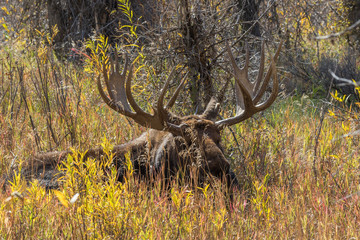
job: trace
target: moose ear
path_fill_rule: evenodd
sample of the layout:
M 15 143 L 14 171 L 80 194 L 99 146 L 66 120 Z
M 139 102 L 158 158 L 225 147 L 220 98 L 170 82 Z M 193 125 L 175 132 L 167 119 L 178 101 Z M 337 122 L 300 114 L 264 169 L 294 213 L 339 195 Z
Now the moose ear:
M 207 106 L 205 110 L 202 115 L 200 115 L 201 118 L 213 121 L 215 121 L 219 111 L 220 105 L 214 97 L 212 97 Z

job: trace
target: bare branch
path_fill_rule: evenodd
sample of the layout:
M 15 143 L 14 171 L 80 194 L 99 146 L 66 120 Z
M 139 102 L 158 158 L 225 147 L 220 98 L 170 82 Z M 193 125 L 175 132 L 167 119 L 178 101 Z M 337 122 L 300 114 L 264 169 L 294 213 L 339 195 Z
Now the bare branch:
M 345 30 L 335 33 L 323 36 L 319 36 L 313 38 L 317 40 L 321 40 L 328 39 L 338 37 L 354 29 L 360 25 L 360 19 L 352 25 L 345 29 Z
M 333 78 L 341 82 L 342 82 L 344 83 L 336 84 L 338 86 L 346 86 L 348 85 L 359 86 L 358 82 L 355 82 L 349 79 L 338 77 L 335 73 L 330 70 L 329 71 Z

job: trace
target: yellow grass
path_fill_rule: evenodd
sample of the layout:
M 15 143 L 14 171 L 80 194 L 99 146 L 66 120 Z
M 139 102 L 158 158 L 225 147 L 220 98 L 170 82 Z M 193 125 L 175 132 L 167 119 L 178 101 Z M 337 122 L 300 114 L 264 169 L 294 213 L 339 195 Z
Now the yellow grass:
M 48 192 L 36 182 L 26 183 L 18 174 L 0 193 L 0 237 L 4 239 L 350 239 L 359 237 L 359 190 L 359 171 L 360 149 L 358 136 L 341 137 L 357 129 L 357 122 L 343 110 L 336 111 L 337 117 L 331 116 L 325 111 L 324 120 L 320 126 L 323 103 L 302 96 L 278 99 L 271 108 L 232 128 L 234 136 L 228 128 L 223 131 L 223 145 L 242 186 L 241 190 L 234 193 L 234 201 L 229 205 L 219 182 L 199 188 L 192 188 L 174 183 L 170 190 L 163 191 L 160 181 L 150 185 L 133 178 L 130 170 L 124 183 L 116 182 L 116 170 L 109 165 L 111 158 L 101 162 L 91 159 L 83 163 L 83 159 L 69 157 L 62 167 L 64 172 L 63 185 L 60 189 Z M 19 166 L 31 155 L 41 150 L 74 148 L 79 153 L 90 147 L 123 143 L 139 135 L 144 129 L 113 112 L 100 101 L 95 85 L 95 76 L 71 65 L 48 60 L 36 62 L 32 56 L 18 57 L 9 53 L 1 56 L 0 135 L 0 175 L 8 173 L 12 166 Z M 60 86 L 56 85 L 56 76 L 63 81 Z M 42 85 L 40 76 L 46 78 L 47 85 Z M 232 106 L 223 106 L 228 110 Z M 61 97 L 65 98 L 62 105 Z

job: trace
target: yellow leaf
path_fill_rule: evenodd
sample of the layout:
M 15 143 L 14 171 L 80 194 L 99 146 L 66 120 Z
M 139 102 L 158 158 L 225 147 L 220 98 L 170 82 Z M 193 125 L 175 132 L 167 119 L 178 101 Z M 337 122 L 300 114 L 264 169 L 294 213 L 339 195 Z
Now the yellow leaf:
M 8 15 L 10 15 L 10 14 L 6 7 L 4 5 L 1 9 Z
M 9 30 L 6 24 L 5 23 L 3 24 L 2 25 L 5 30 L 9 32 Z
M 338 96 L 338 92 L 336 90 L 334 94 L 332 93 L 330 93 L 333 98 L 337 101 L 339 102 L 343 102 L 346 96 L 345 94 L 342 98 Z
M 57 190 L 53 190 L 53 192 L 56 196 L 63 206 L 67 207 L 69 206 L 69 202 L 67 200 L 65 195 L 61 192 Z

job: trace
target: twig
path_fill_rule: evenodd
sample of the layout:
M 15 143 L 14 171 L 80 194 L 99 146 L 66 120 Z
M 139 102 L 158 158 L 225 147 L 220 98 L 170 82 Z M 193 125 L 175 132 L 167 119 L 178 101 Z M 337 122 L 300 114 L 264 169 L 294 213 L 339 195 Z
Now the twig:
M 319 144 L 319 139 L 323 123 L 324 117 L 325 119 L 325 114 L 327 109 L 327 105 L 324 104 L 321 110 L 320 124 L 316 130 L 315 142 L 314 151 L 313 168 L 315 179 L 317 179 L 316 162 L 318 155 L 317 149 Z M 331 89 L 333 84 L 334 78 L 333 76 L 332 78 L 329 87 L 328 92 L 326 98 L 327 99 L 329 98 Z M 336 72 L 336 69 L 335 70 Z
M 254 23 L 238 38 L 235 42 L 230 45 L 230 47 L 232 47 L 242 40 L 242 38 L 248 34 L 256 24 L 260 21 L 271 8 L 275 3 L 277 1 L 273 1 L 270 6 L 266 9 L 258 19 L 254 21 Z M 226 48 L 224 48 L 216 57 L 211 60 L 214 61 L 215 61 L 226 52 Z M 223 40 L 216 43 L 219 44 L 228 40 L 226 39 Z
M 339 32 L 323 36 L 320 36 L 314 37 L 314 39 L 319 40 L 321 40 L 333 38 L 340 36 L 354 29 L 360 25 L 360 18 L 359 20 L 344 30 Z
M 349 79 L 338 77 L 335 73 L 330 70 L 329 71 L 333 78 L 341 82 L 344 82 L 340 84 L 335 84 L 338 86 L 343 86 L 352 85 L 356 87 L 359 85 L 358 83 L 353 81 Z
M 23 99 L 26 110 L 28 113 L 31 126 L 34 133 L 35 142 L 38 151 L 41 151 L 41 144 L 40 146 L 41 139 L 39 135 L 30 111 L 26 96 L 26 92 L 25 85 L 23 77 L 24 77 L 24 67 L 22 66 L 18 67 L 17 66 L 17 70 L 19 75 L 19 80 L 21 88 L 21 93 L 20 91 L 21 96 Z

